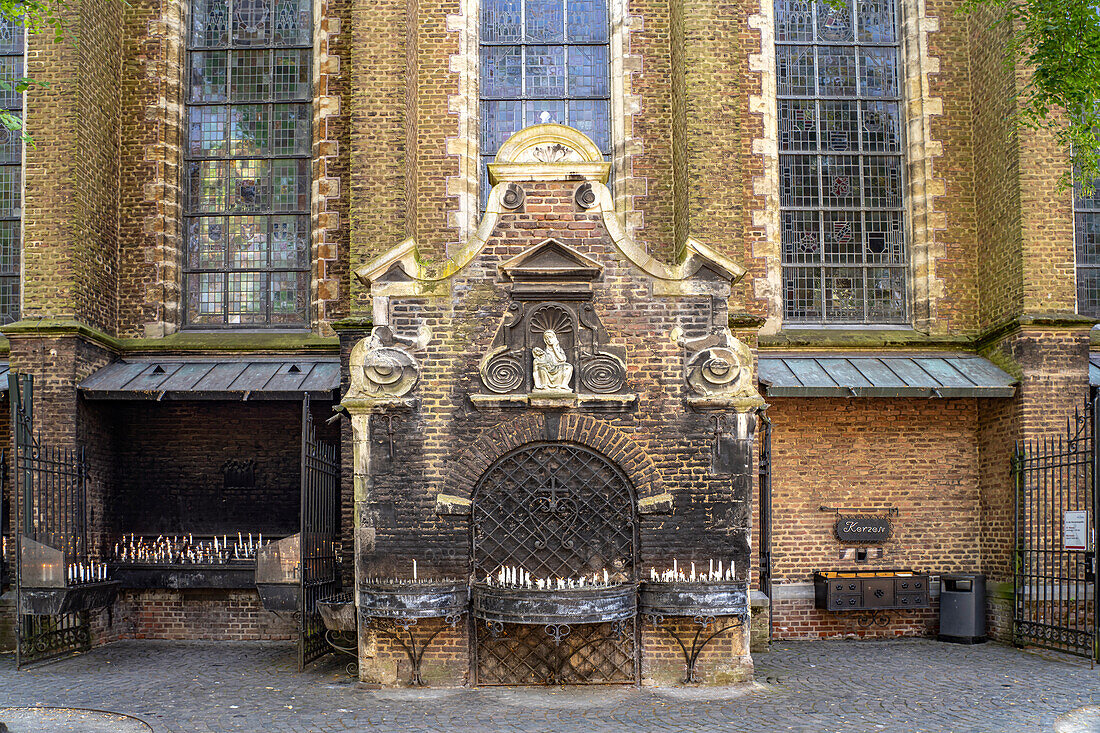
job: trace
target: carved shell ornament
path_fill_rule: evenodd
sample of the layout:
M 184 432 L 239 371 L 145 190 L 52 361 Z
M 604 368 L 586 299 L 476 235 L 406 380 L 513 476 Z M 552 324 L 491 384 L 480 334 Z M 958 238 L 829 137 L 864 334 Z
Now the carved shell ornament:
M 686 383 L 695 395 L 710 396 L 742 397 L 757 396 L 752 369 L 752 354 L 746 345 L 734 337 L 728 329 L 721 329 L 699 338 L 688 339 L 683 337 L 683 330 L 677 326 L 670 335 L 670 339 L 688 352 L 685 367 Z
M 411 353 L 402 346 L 400 341 L 415 348 L 422 348 L 430 338 L 430 332 L 423 326 L 415 339 L 396 339 L 386 326 L 378 326 L 373 329 L 370 336 L 359 341 L 353 348 L 350 358 L 351 389 L 349 395 L 354 398 L 393 398 L 403 396 L 412 390 L 420 376 L 419 365 Z
M 731 349 L 719 347 L 704 350 L 692 356 L 688 365 L 688 384 L 696 393 L 709 394 L 728 391 L 735 392 L 740 391 L 741 385 L 747 372 L 738 354 Z

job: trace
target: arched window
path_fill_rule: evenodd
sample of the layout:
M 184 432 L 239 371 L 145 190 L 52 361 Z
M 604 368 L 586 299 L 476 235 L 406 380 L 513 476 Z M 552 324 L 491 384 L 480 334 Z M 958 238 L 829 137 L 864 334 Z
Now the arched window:
M 610 30 L 607 0 L 482 0 L 480 15 L 480 108 L 481 198 L 483 207 L 489 192 L 487 167 L 504 141 L 514 132 L 531 125 L 548 122 L 566 124 L 588 135 L 609 159 L 611 152 L 610 115 Z
M 312 21 L 310 0 L 194 0 L 190 27 L 186 158 L 184 290 L 186 302 L 186 325 L 204 327 L 306 326 L 308 322 L 310 247 Z
M 0 126 L 0 325 L 18 320 L 20 316 L 20 282 L 22 190 L 22 142 L 20 134 Z M 7 89 L 0 89 L 0 107 L 21 118 L 23 111 L 23 94 L 15 90 L 16 83 L 24 77 L 24 29 L 21 23 L 0 16 L 0 80 L 6 81 Z
M 898 9 L 896 0 L 855 0 L 847 0 L 847 9 L 841 11 L 821 0 L 776 0 L 776 49 L 780 170 L 781 239 L 785 323 L 907 323 L 908 314 L 908 262 L 904 201 L 904 162 Z

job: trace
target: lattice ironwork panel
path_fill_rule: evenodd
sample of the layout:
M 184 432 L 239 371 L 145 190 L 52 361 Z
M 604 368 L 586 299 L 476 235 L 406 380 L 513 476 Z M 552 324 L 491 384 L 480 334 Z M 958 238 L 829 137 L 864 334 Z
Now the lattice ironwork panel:
M 522 567 L 537 577 L 574 577 L 604 570 L 635 580 L 636 535 L 632 487 L 619 469 L 595 452 L 578 445 L 559 443 L 540 443 L 527 445 L 504 456 L 489 468 L 475 489 L 473 508 L 473 557 L 475 577 L 480 578 L 505 565 Z
M 637 653 L 634 619 L 617 622 L 558 626 L 476 623 L 478 654 L 477 679 L 478 685 L 584 684 L 633 683 L 637 676 Z

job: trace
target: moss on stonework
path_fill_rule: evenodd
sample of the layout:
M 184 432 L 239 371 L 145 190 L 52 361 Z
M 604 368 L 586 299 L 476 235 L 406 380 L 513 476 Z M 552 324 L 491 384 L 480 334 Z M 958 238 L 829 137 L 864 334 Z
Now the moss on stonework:
M 119 339 L 73 320 L 63 319 L 22 320 L 0 329 L 6 337 L 52 337 L 79 335 L 118 353 L 157 352 L 172 352 L 176 351 L 242 353 L 264 351 L 335 353 L 339 350 L 339 339 L 335 337 L 322 337 L 310 332 L 197 332 L 183 331 L 161 338 L 145 338 Z
M 169 336 L 155 339 L 120 339 L 120 350 L 126 352 L 173 351 L 251 352 L 256 351 L 334 352 L 339 351 L 339 339 L 335 337 L 324 337 L 311 333 L 246 333 L 236 332 L 214 333 L 178 332 Z
M 971 350 L 974 346 L 973 340 L 963 336 L 932 336 L 911 330 L 820 329 L 788 329 L 776 334 L 759 336 L 760 348 L 819 348 L 876 349 L 901 347 L 944 350 Z

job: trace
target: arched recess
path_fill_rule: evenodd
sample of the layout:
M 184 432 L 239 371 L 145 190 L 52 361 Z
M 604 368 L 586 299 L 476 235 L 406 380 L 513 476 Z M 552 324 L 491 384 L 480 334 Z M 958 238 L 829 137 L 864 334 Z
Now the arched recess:
M 606 571 L 617 580 L 629 582 L 637 580 L 637 522 L 635 490 L 625 473 L 607 457 L 590 448 L 573 442 L 537 441 L 512 449 L 493 462 L 478 480 L 471 498 L 471 560 L 475 581 L 497 572 L 501 566 L 515 566 L 543 578 L 572 578 Z
M 637 499 L 643 502 L 666 495 L 666 489 L 655 462 L 648 452 L 624 430 L 605 420 L 582 414 L 551 415 L 549 421 L 545 414 L 529 412 L 487 429 L 478 436 L 470 446 L 456 457 L 446 475 L 444 494 L 465 499 L 471 498 L 476 483 L 488 467 L 503 454 L 524 444 L 540 440 L 573 442 L 587 447 L 605 456 L 625 473 L 635 492 Z

